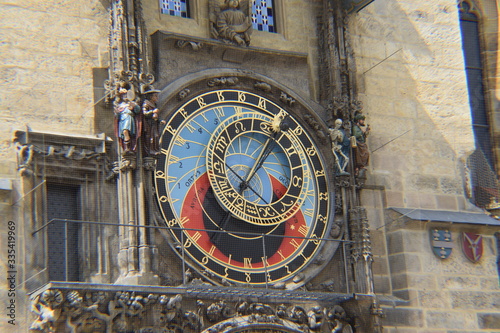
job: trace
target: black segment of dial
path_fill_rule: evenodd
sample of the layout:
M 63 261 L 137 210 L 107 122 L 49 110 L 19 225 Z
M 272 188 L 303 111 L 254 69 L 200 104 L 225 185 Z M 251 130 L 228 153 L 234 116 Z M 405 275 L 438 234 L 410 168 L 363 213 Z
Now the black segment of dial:
M 241 262 L 246 258 L 252 258 L 254 262 L 261 261 L 264 256 L 269 257 L 276 253 L 281 245 L 283 238 L 275 236 L 281 236 L 285 234 L 285 223 L 275 226 L 270 226 L 252 225 L 236 218 L 231 215 L 220 206 L 211 187 L 207 192 L 203 202 L 203 215 L 204 225 L 214 245 L 223 253 L 227 256 L 232 255 L 232 259 Z M 224 221 L 224 232 L 211 232 L 208 230 L 220 230 L 221 225 Z M 261 234 L 268 235 L 273 235 L 265 237 L 264 244 L 262 239 Z M 265 256 L 264 253 L 264 246 L 265 244 Z

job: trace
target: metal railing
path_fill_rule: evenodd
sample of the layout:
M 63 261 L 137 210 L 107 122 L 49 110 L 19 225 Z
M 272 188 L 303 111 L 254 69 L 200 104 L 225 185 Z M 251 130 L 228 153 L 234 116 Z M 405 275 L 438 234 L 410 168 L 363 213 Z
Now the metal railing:
M 125 224 L 106 222 L 63 219 L 52 219 L 31 233 L 35 236 L 44 230 L 47 234 L 50 226 L 62 223 L 64 224 L 64 248 L 60 250 L 64 253 L 64 273 L 65 271 L 64 281 L 76 281 L 68 275 L 71 266 L 68 259 L 70 251 L 81 251 L 80 245 L 85 239 L 77 239 L 78 245 L 75 249 L 75 244 L 71 244 L 71 239 L 68 231 L 69 229 L 68 224 L 83 226 L 95 226 L 101 228 L 123 228 L 127 230 L 131 228 L 150 230 L 178 230 L 198 232 L 221 233 L 226 233 L 226 231 L 220 230 L 211 230 L 170 226 L 145 225 Z M 320 238 L 268 234 L 237 231 L 239 232 L 230 232 L 242 236 L 262 237 L 262 250 L 266 258 L 266 238 L 289 238 L 340 243 L 338 248 L 336 248 L 337 251 L 341 249 L 343 262 L 343 275 L 345 280 L 341 282 L 346 288 L 346 293 L 350 293 L 349 280 L 347 246 L 353 243 L 352 241 L 340 239 Z M 184 233 L 182 231 L 181 235 L 180 244 L 177 244 L 176 249 L 180 250 L 180 257 L 182 261 L 183 277 L 183 285 L 187 283 L 185 274 L 187 262 L 186 257 Z M 266 262 L 264 259 L 264 270 L 266 274 L 265 288 L 268 289 L 267 270 Z M 52 245 L 49 242 L 46 246 L 45 253 L 47 254 L 49 249 Z M 119 247 L 115 253 L 111 252 L 111 255 L 118 255 Z M 117 236 L 120 234 L 113 231 L 109 233 Z M 85 278 L 76 280 L 82 282 L 87 282 Z M 99 261 L 103 259 L 94 258 L 94 260 Z M 98 273 L 98 269 L 94 269 L 94 273 Z M 92 258 L 85 258 L 88 262 Z M 89 270 L 85 266 L 82 270 Z M 82 233 L 81 226 L 78 232 Z M 111 248 L 107 251 L 113 251 Z M 46 265 L 50 265 L 49 261 Z M 50 276 L 47 282 L 50 281 Z M 110 254 L 103 254 L 107 256 Z

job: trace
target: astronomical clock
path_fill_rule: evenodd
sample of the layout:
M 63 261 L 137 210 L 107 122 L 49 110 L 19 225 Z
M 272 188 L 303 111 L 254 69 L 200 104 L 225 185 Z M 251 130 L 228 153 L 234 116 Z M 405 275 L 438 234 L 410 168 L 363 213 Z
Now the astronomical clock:
M 156 164 L 155 181 L 157 200 L 168 231 L 164 232 L 170 243 L 182 250 L 175 252 L 184 257 L 193 269 L 203 273 L 216 283 L 240 284 L 262 286 L 287 284 L 292 290 L 305 283 L 312 265 L 317 270 L 318 256 L 325 255 L 324 248 L 334 216 L 334 199 L 330 165 L 331 157 L 318 147 L 322 144 L 316 140 L 316 132 L 284 103 L 263 94 L 241 89 L 215 89 L 193 95 L 166 115 L 166 124 L 161 135 L 161 153 Z M 329 244 L 330 253 L 335 245 Z
M 349 138 L 351 119 L 357 105 L 348 75 L 355 72 L 342 38 L 334 42 L 331 34 L 343 32 L 334 23 L 344 21 L 340 2 L 325 1 L 317 53 L 275 50 L 270 39 L 268 49 L 251 45 L 250 2 L 208 2 L 210 39 L 159 30 L 147 37 L 141 1 L 111 1 L 109 80 L 105 82 L 107 106 L 102 105 L 102 119 L 115 119 L 115 152 L 107 155 L 116 159 L 105 179 L 118 194 L 109 198 L 116 201 L 115 220 L 88 240 L 99 250 L 81 250 L 95 266 L 82 270 L 88 285 L 54 284 L 33 296 L 37 319 L 32 326 L 53 331 L 143 333 L 234 333 L 369 332 L 380 332 L 371 278 L 371 253 L 366 213 L 358 204 L 359 179 L 352 168 L 346 169 L 350 153 L 343 154 L 342 168 L 329 132 L 335 130 Z M 227 21 L 242 19 L 234 33 L 228 33 Z M 46 313 L 63 313 L 48 325 Z M 327 128 L 339 120 L 345 120 L 345 127 Z M 101 126 L 108 132 L 114 126 L 110 122 Z

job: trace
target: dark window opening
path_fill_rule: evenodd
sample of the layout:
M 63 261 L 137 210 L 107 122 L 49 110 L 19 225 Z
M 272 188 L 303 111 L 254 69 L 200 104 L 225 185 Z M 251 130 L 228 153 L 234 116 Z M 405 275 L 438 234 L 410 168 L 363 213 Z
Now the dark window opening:
M 64 222 L 58 220 L 79 220 L 81 210 L 79 198 L 79 188 L 76 186 L 53 184 L 47 184 L 47 210 L 48 220 L 56 219 L 59 221 L 53 221 L 48 227 L 47 247 L 49 280 L 54 281 L 80 281 L 80 262 L 79 249 L 80 225 L 76 223 Z

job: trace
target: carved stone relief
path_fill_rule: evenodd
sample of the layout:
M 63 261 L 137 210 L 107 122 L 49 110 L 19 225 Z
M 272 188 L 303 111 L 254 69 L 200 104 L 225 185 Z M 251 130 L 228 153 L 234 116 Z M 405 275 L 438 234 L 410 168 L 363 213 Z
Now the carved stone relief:
M 224 42 L 240 46 L 246 46 L 250 45 L 250 36 L 253 30 L 250 15 L 250 2 L 247 0 L 226 0 L 222 3 L 216 0 L 209 1 L 210 29 L 212 38 L 220 40 Z
M 179 294 L 142 293 L 126 291 L 94 291 L 49 289 L 44 291 L 32 300 L 32 308 L 35 318 L 30 328 L 31 331 L 52 332 L 62 331 L 79 332 L 163 332 L 191 333 L 198 332 L 261 332 L 263 328 L 271 328 L 278 332 L 344 332 L 342 328 L 351 327 L 344 309 L 339 305 L 326 307 L 316 304 L 304 306 L 287 304 L 271 304 L 242 301 L 207 301 L 188 299 Z

